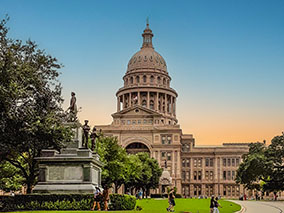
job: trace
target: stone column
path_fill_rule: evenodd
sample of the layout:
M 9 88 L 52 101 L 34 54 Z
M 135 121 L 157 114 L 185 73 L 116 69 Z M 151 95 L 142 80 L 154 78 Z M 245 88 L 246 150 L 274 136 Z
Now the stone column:
M 140 98 L 140 90 L 139 92 L 138 90 L 137 95 L 138 101 L 137 99 L 137 104 L 140 105 L 140 101 L 141 103 Z
M 157 160 L 160 166 L 161 166 L 160 161 L 160 150 L 158 150 Z
M 168 102 L 167 95 L 165 92 L 165 114 L 168 114 Z
M 121 111 L 120 110 L 120 96 L 118 96 L 117 99 L 117 112 Z
M 202 181 L 205 180 L 205 159 L 203 156 L 202 161 L 202 171 L 201 169 L 202 175 Z
M 147 95 L 147 107 L 149 110 L 150 106 L 150 92 L 148 90 Z
M 171 96 L 171 108 L 170 113 L 173 117 L 173 96 Z
M 122 109 L 126 108 L 125 107 L 125 94 L 123 94 L 122 97 L 123 106 Z
M 159 92 L 157 92 L 156 95 L 156 105 L 155 108 L 157 112 L 158 110 L 158 106 L 159 96 Z
M 173 107 L 174 110 L 173 112 L 175 116 L 176 114 L 176 98 L 174 98 L 174 109 Z
M 180 161 L 180 149 L 177 153 L 177 164 L 176 175 L 177 173 L 176 177 L 179 178 L 181 177 L 180 173 L 181 173 L 180 169 L 181 171 L 180 166 L 181 168 Z
M 175 177 L 175 149 L 172 153 L 172 177 Z

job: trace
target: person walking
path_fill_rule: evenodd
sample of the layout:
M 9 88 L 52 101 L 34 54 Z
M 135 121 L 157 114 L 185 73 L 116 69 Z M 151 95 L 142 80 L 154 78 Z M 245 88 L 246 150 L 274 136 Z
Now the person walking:
M 214 209 L 215 203 L 214 195 L 212 195 L 210 201 L 210 213 L 213 213 Z
M 94 194 L 94 202 L 93 206 L 91 210 L 94 211 L 96 206 L 97 206 L 97 210 L 99 211 L 101 210 L 100 205 L 101 195 L 101 191 L 99 187 L 96 187 L 96 190 Z
M 109 195 L 109 189 L 104 189 L 103 192 L 102 196 L 103 198 L 104 206 L 104 210 L 107 211 L 108 211 L 108 202 L 110 198 Z
M 219 213 L 219 211 L 218 207 L 222 207 L 218 202 L 218 197 L 216 197 L 214 203 L 213 213 Z
M 175 199 L 174 192 L 174 188 L 171 188 L 169 193 L 168 196 L 169 208 L 168 206 L 167 211 L 174 212 L 174 209 L 173 209 L 175 205 L 175 202 L 174 197 Z

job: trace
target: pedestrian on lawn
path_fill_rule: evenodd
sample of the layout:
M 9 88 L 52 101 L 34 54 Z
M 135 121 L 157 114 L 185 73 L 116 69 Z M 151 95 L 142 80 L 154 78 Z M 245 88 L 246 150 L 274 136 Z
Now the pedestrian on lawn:
M 168 196 L 169 208 L 168 206 L 167 211 L 174 212 L 175 201 L 174 198 L 175 200 L 174 192 L 174 188 L 171 188 L 169 193 Z
M 214 203 L 214 208 L 213 213 L 219 213 L 219 211 L 218 207 L 222 207 L 218 202 L 218 197 L 216 197 Z
M 100 206 L 101 194 L 102 196 L 100 188 L 98 187 L 97 186 L 94 194 L 94 203 L 92 209 L 94 211 L 96 206 L 97 206 L 97 210 L 99 211 L 101 210 Z

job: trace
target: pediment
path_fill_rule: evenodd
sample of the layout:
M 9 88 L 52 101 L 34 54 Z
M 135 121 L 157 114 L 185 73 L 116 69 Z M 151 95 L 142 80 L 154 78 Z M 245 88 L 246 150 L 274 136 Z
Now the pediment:
M 139 116 L 143 117 L 144 116 L 149 117 L 147 116 L 154 117 L 158 117 L 162 116 L 161 114 L 153 110 L 140 106 L 137 105 L 123 110 L 119 112 L 112 114 L 112 117 L 128 117 Z

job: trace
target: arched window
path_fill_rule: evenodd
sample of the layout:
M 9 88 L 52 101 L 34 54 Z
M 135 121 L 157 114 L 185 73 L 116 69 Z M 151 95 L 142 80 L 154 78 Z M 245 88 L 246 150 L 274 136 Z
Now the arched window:
M 143 78 L 143 82 L 146 83 L 147 79 L 146 75 L 144 75 Z
M 140 83 L 140 77 L 138 76 L 136 76 L 136 83 Z
M 159 75 L 157 78 L 157 83 L 160 84 L 161 84 L 161 79 Z
M 126 78 L 125 83 L 126 87 L 128 84 L 128 78 Z
M 163 81 L 163 85 L 166 85 L 166 79 L 164 77 Z
M 142 101 L 142 106 L 145 107 L 147 107 L 147 101 L 145 100 Z
M 154 101 L 152 99 L 150 102 L 150 109 L 154 110 Z
M 154 76 L 151 76 L 150 78 L 150 82 L 153 83 L 154 81 Z
M 131 77 L 130 80 L 130 84 L 133 84 L 133 77 Z

